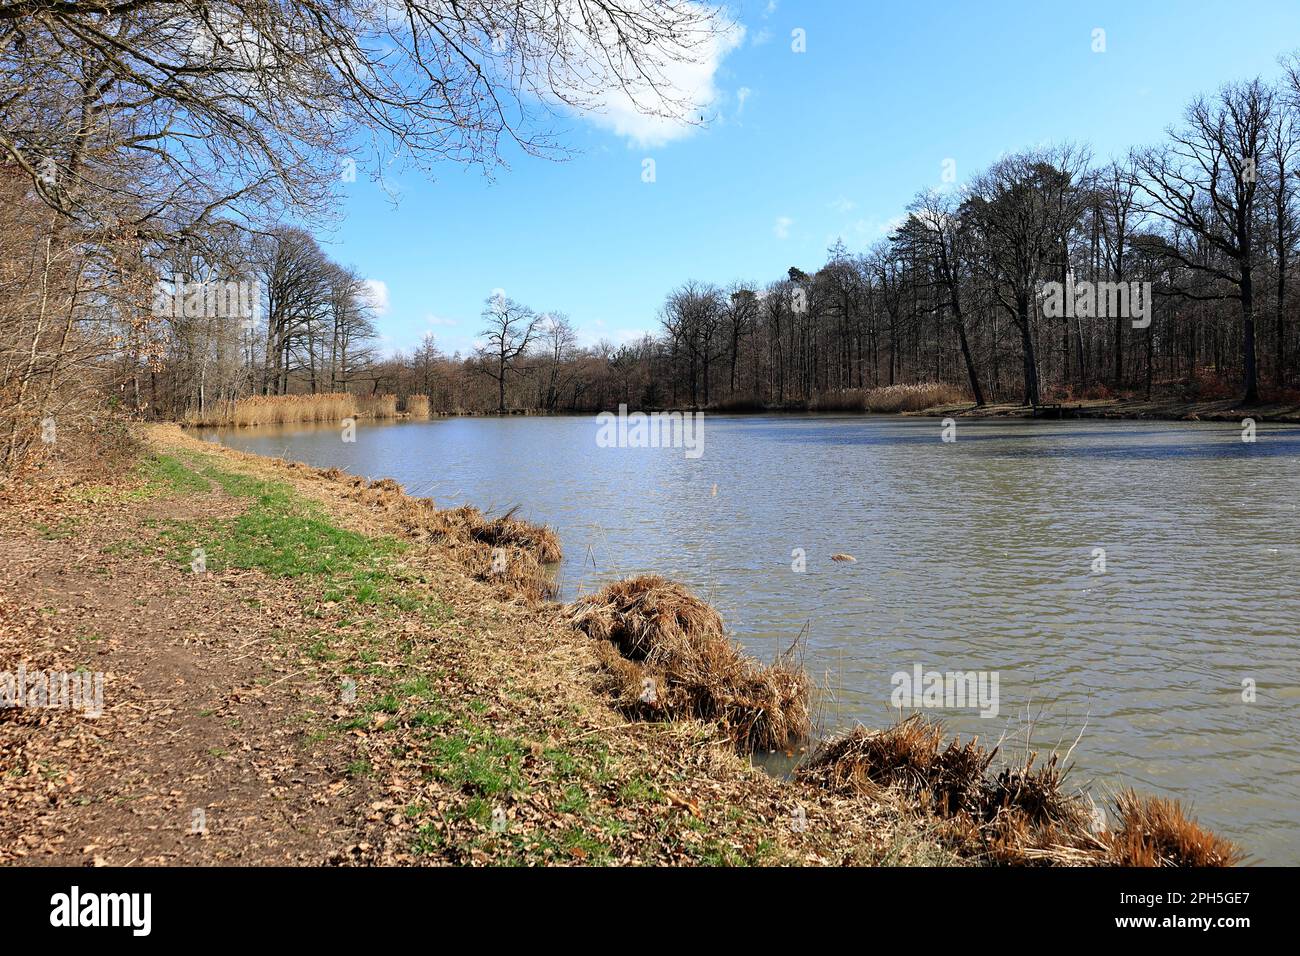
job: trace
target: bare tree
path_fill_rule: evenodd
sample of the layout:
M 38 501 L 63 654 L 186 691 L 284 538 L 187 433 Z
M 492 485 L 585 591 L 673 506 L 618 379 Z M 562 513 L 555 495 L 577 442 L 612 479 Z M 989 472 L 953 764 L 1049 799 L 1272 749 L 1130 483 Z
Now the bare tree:
M 374 305 L 370 289 L 355 270 L 334 266 L 327 271 L 325 311 L 328 339 L 321 349 L 328 348 L 330 391 L 346 389 L 355 368 L 369 359 L 373 352 L 368 344 L 376 335 L 374 323 Z
M 1136 196 L 1137 184 L 1131 164 L 1112 163 L 1098 174 L 1095 180 L 1093 213 L 1098 233 L 1100 249 L 1106 269 L 1114 281 L 1123 282 L 1127 280 L 1126 256 L 1140 217 Z M 1124 334 L 1126 317 L 1118 314 L 1114 317 L 1113 332 L 1113 379 L 1117 387 L 1122 385 L 1124 377 Z
M 539 325 L 542 346 L 544 350 L 545 372 L 544 387 L 540 403 L 546 411 L 554 411 L 559 401 L 561 393 L 566 387 L 571 376 L 570 370 L 571 362 L 576 346 L 576 334 L 567 316 L 561 313 L 547 313 L 540 317 Z
M 541 318 L 529 308 L 499 293 L 488 298 L 482 316 L 486 327 L 478 333 L 485 339 L 485 344 L 477 350 L 482 372 L 496 381 L 498 388 L 497 412 L 502 414 L 506 411 L 505 396 L 507 376 L 518 372 L 518 360 L 525 354 L 537 334 Z
M 751 333 L 758 316 L 758 300 L 756 294 L 749 285 L 741 283 L 733 283 L 728 291 L 724 305 L 724 321 L 729 353 L 729 395 L 735 395 L 737 388 L 737 367 L 742 339 Z
M 719 338 L 723 309 L 723 295 L 716 286 L 704 283 L 689 281 L 670 293 L 661 312 L 661 322 L 677 346 L 685 351 L 689 372 L 689 389 L 691 406 L 697 406 L 699 402 L 699 386 L 702 377 L 704 403 L 708 405 L 710 371 L 713 360 L 720 357 Z
M 953 197 L 928 190 L 919 195 L 908 208 L 909 216 L 897 233 L 897 241 L 916 250 L 929 261 L 942 292 L 942 299 L 952 317 L 972 394 L 977 406 L 984 406 L 985 400 L 970 346 L 965 312 L 962 303 L 963 286 L 967 283 L 969 265 L 968 232 L 962 231 L 959 204 Z
M 267 321 L 262 389 L 262 394 L 285 394 L 288 390 L 290 373 L 293 369 L 295 347 L 303 344 L 312 333 L 315 321 L 324 315 L 330 300 L 330 285 L 333 268 L 315 240 L 301 228 L 288 227 L 275 230 L 258 242 L 257 266 L 260 283 L 266 298 Z
M 1060 268 L 1062 239 L 1078 218 L 1085 197 L 1079 185 L 1088 165 L 1086 153 L 1069 145 L 1027 151 L 1005 157 L 975 181 L 962 213 L 964 220 L 968 215 L 982 248 L 976 258 L 998 302 L 1016 324 L 1022 345 L 1024 403 L 1036 406 L 1041 398 L 1034 324 L 1039 283 L 1055 277 L 1048 273 L 1053 264 Z
M 1187 110 L 1183 127 L 1169 132 L 1170 144 L 1135 154 L 1145 211 L 1205 241 L 1218 255 L 1212 259 L 1190 257 L 1171 244 L 1168 251 L 1187 268 L 1221 280 L 1223 288 L 1208 294 L 1182 289 L 1179 293 L 1190 298 L 1231 298 L 1240 301 L 1244 402 L 1258 402 L 1254 275 L 1259 252 L 1257 238 L 1257 201 L 1264 165 L 1268 160 L 1274 94 L 1257 80 L 1224 86 L 1213 99 L 1197 98 Z
M 691 122 L 698 106 L 675 92 L 668 78 L 674 66 L 704 57 L 732 25 L 709 5 L 661 0 L 595 0 L 540 4 L 503 0 L 445 3 L 440 0 L 336 0 L 299 4 L 268 0 L 107 0 L 85 4 L 60 0 L 14 0 L 0 4 L 0 153 L 25 174 L 45 202 L 82 223 L 116 214 L 139 234 L 199 233 L 218 214 L 254 222 L 275 220 L 282 209 L 318 213 L 340 180 L 340 160 L 366 143 L 385 158 L 399 155 L 420 166 L 444 159 L 495 166 L 503 137 L 532 153 L 556 153 L 548 116 L 556 105 L 589 110 L 617 91 L 643 111 Z

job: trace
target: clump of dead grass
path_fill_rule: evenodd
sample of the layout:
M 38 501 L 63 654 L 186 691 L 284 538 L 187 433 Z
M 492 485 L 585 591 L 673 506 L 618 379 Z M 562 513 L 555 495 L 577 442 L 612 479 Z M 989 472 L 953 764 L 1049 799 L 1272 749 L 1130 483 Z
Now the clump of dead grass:
M 1065 775 L 1055 755 L 1035 770 L 1036 755 L 1030 754 L 1023 766 L 1007 766 L 994 776 L 988 771 L 999 750 L 982 748 L 977 741 L 948 741 L 941 724 L 914 713 L 884 730 L 874 731 L 863 728 L 825 742 L 797 772 L 799 778 L 843 794 L 879 795 L 881 790 L 897 790 L 924 811 L 950 822 L 945 831 L 952 841 L 967 850 L 997 862 L 1028 862 L 1035 853 L 1042 857 L 1057 845 L 1075 846 L 1092 841 L 1086 830 L 1087 806 L 1080 795 L 1069 793 L 1062 787 Z
M 800 778 L 844 795 L 875 794 L 881 789 L 895 788 L 923 803 L 946 809 L 949 816 L 979 803 L 979 788 L 993 755 L 972 741 L 963 746 L 959 741 L 944 746 L 945 736 L 940 724 L 913 715 L 882 731 L 872 731 L 860 726 L 850 733 L 824 742 L 798 772 Z
M 403 496 L 394 509 L 397 520 L 409 537 L 438 540 L 447 545 L 458 562 L 479 580 L 495 585 L 505 596 L 522 598 L 529 602 L 554 599 L 558 592 L 549 566 L 561 560 L 562 552 L 558 536 L 549 526 L 536 525 L 516 517 L 513 511 L 494 519 L 489 519 L 475 507 L 467 506 L 438 510 L 431 499 L 414 499 Z
M 940 821 L 939 831 L 949 845 L 962 854 L 1005 865 L 1231 866 L 1243 859 L 1233 844 L 1201 828 L 1184 816 L 1177 802 L 1122 793 L 1117 802 L 1118 830 L 1093 834 L 1091 804 L 1084 793 L 1065 787 L 1068 771 L 1057 752 L 1036 767 L 1037 753 L 1028 751 L 1022 763 L 1004 765 L 995 774 L 989 770 L 1000 748 L 984 749 L 977 740 L 948 742 L 941 724 L 915 713 L 880 731 L 861 728 L 824 742 L 796 773 L 796 778 L 846 796 L 880 797 L 886 790 L 901 796 Z
M 529 602 L 554 599 L 558 592 L 555 582 L 534 552 L 517 546 L 494 547 L 483 543 L 468 543 L 458 547 L 456 553 L 459 560 L 477 579 L 495 585 L 505 596 L 522 598 Z
M 1242 851 L 1229 841 L 1201 827 L 1194 818 L 1188 818 L 1178 801 L 1142 795 L 1125 789 L 1116 797 L 1115 810 L 1119 825 L 1117 829 L 1104 835 L 1110 861 L 1119 866 L 1152 867 L 1221 867 L 1237 865 L 1245 859 Z
M 473 542 L 499 548 L 517 548 L 532 552 L 540 563 L 551 564 L 562 560 L 562 550 L 558 536 L 550 526 L 533 524 L 517 517 L 514 508 L 495 519 L 488 519 L 478 508 L 465 505 L 437 512 L 431 527 L 432 533 L 454 540 Z
M 597 654 L 607 678 L 607 689 L 613 693 L 622 711 L 643 719 L 696 719 L 716 722 L 741 750 L 787 750 L 810 734 L 810 683 L 802 668 L 786 655 L 767 668 L 747 656 L 728 637 L 719 613 L 680 584 L 651 574 L 619 581 L 570 605 L 569 616 L 575 627 L 597 641 Z

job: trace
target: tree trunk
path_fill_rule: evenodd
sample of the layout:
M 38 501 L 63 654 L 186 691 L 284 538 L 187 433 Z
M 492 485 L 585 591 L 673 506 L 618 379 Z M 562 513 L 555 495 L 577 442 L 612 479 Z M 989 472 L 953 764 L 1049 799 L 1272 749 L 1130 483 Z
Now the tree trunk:
M 1036 358 L 1030 322 L 1028 296 L 1022 295 L 1017 297 L 1017 321 L 1022 341 L 1023 364 L 1024 404 L 1028 406 L 1038 406 L 1040 397 Z
M 1244 382 L 1243 403 L 1248 404 L 1256 404 L 1259 400 L 1258 392 L 1255 325 L 1253 310 L 1253 289 L 1252 268 L 1248 265 L 1241 269 L 1241 304 L 1243 325 L 1242 334 L 1242 342 Z

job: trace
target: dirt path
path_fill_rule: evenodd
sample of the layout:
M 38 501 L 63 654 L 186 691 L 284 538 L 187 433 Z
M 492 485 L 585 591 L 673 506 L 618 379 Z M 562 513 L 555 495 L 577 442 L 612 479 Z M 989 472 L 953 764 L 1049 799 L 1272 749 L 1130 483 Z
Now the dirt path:
M 0 540 L 0 670 L 74 671 L 79 668 L 104 675 L 104 713 L 96 718 L 62 710 L 0 709 L 0 751 L 6 760 L 0 817 L 6 832 L 22 820 L 21 831 L 0 843 L 0 862 L 15 858 L 54 864 L 318 863 L 356 843 L 357 812 L 365 787 L 340 785 L 348 747 L 304 747 L 305 728 L 294 723 L 306 697 L 324 690 L 286 677 L 299 668 L 280 650 L 276 634 L 303 622 L 286 618 L 283 585 L 253 571 L 201 576 L 177 568 L 157 555 L 137 553 L 138 521 L 164 515 L 177 519 L 237 514 L 243 504 L 216 493 L 188 498 L 149 499 L 108 517 L 100 511 L 71 527 L 67 503 L 58 511 L 67 529 L 10 528 Z

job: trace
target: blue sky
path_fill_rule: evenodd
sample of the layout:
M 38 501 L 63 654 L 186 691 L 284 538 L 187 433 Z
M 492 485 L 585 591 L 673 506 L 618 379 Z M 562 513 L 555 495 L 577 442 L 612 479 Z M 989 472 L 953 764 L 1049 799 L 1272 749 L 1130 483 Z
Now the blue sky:
M 706 126 L 663 137 L 663 129 L 575 117 L 561 120 L 562 139 L 577 155 L 562 163 L 507 152 L 509 166 L 488 179 L 479 170 L 443 165 L 431 179 L 416 172 L 389 173 L 387 191 L 362 172 L 344 187 L 343 222 L 322 239 L 333 256 L 382 286 L 380 326 L 383 350 L 411 349 L 429 330 L 446 353 L 472 349 L 484 300 L 496 289 L 537 309 L 568 313 L 585 345 L 603 337 L 617 344 L 658 328 L 657 312 L 668 290 L 687 279 L 771 281 L 792 265 L 815 269 L 837 235 L 855 252 L 879 240 L 919 189 L 940 185 L 944 160 L 952 159 L 960 183 L 1006 151 L 1063 140 L 1088 143 L 1099 160 L 1157 140 L 1191 97 L 1230 80 L 1277 75 L 1277 56 L 1300 47 L 1300 4 L 1293 0 L 1253 0 L 1248 4 L 1196 0 L 1048 1 L 743 0 L 729 5 L 745 36 L 701 75 L 715 94 Z M 1093 53 L 1093 30 L 1105 29 L 1105 52 Z M 792 51 L 794 29 L 805 31 L 806 52 Z M 655 162 L 655 182 L 642 181 L 643 159 Z

